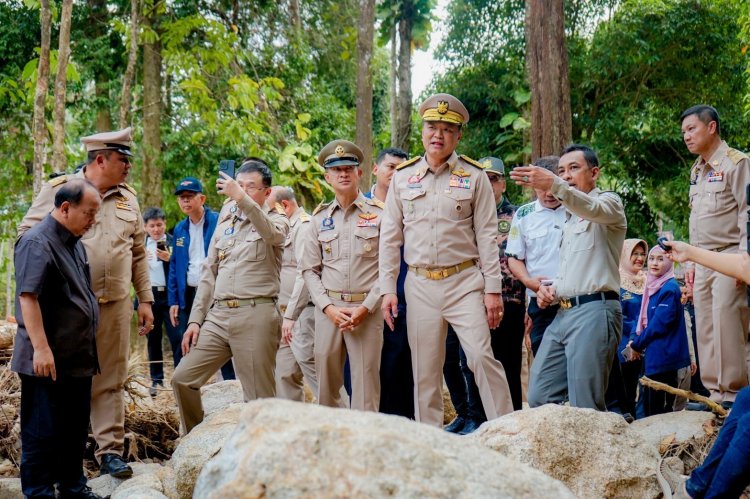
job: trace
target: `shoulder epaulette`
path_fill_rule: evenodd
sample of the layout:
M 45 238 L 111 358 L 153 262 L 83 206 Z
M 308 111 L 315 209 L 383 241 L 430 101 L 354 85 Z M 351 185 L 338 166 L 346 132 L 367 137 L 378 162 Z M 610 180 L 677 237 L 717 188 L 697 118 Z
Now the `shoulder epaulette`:
M 421 159 L 421 156 L 416 156 L 414 157 L 409 159 L 397 165 L 395 169 L 398 170 L 404 168 L 413 164 Z
M 315 209 L 312 214 L 313 215 L 315 215 L 321 211 L 329 205 L 330 205 L 330 202 L 321 202 Z
M 299 217 L 299 221 L 302 223 L 309 222 L 311 219 L 310 215 L 306 212 L 304 211 L 300 213 Z
M 738 150 L 731 148 L 730 147 L 727 151 L 727 155 L 734 165 L 735 164 L 739 163 L 742 159 L 745 159 L 749 157 L 744 153 Z
M 135 196 L 137 196 L 137 192 L 133 187 L 126 183 L 122 183 L 121 185 Z
M 222 205 L 224 205 L 230 202 L 231 200 L 232 202 L 232 198 L 228 197 L 223 201 Z
M 370 198 L 366 198 L 366 201 L 368 204 L 376 206 L 382 209 L 384 209 L 385 205 L 383 202 L 378 199 L 374 197 Z
M 275 203 L 274 207 L 274 211 L 278 214 L 287 216 L 283 208 L 279 203 Z
M 62 184 L 67 182 L 68 180 L 68 176 L 66 175 L 61 175 L 51 179 L 48 182 L 51 187 L 55 187 Z
M 528 215 L 534 211 L 534 202 L 530 203 L 528 203 L 522 206 L 517 210 L 516 214 L 518 219 L 520 219 Z
M 459 157 L 466 162 L 482 170 L 484 170 L 484 166 L 480 163 L 478 161 L 474 160 L 469 157 L 465 155 L 460 155 Z

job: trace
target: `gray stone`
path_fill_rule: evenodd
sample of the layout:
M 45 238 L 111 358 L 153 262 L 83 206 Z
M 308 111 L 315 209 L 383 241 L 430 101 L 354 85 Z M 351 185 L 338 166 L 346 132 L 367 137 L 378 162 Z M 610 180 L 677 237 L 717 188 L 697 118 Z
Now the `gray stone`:
M 658 450 L 662 441 L 674 434 L 674 443 L 684 442 L 692 438 L 697 442 L 703 441 L 709 436 L 704 425 L 709 426 L 715 418 L 712 412 L 698 411 L 681 411 L 657 415 L 638 420 L 631 424 L 630 428 L 637 433 L 651 445 Z M 710 426 L 710 431 L 717 431 L 716 427 Z
M 193 488 L 200 472 L 206 462 L 219 452 L 226 439 L 236 426 L 242 410 L 246 404 L 235 404 L 208 416 L 188 434 L 182 437 L 169 463 L 174 472 L 174 492 L 178 498 L 187 499 L 193 497 Z
M 578 498 L 656 498 L 662 492 L 656 480 L 655 471 L 659 457 L 657 450 L 629 427 L 622 417 L 615 414 L 550 404 L 545 406 L 515 412 L 484 424 L 469 438 L 490 448 L 505 456 L 522 462 L 565 483 Z
M 242 387 L 239 380 L 229 380 L 206 385 L 201 388 L 202 401 L 204 410 L 204 415 L 207 416 L 227 407 L 230 405 L 244 402 L 244 397 Z
M 254 497 L 436 497 L 440 498 L 469 497 L 554 497 L 558 499 L 575 497 L 563 484 L 531 468 L 483 447 L 472 441 L 401 417 L 365 412 L 336 409 L 276 399 L 264 399 L 251 402 L 245 406 L 237 426 L 218 454 L 203 467 L 195 487 L 194 498 Z
M 156 463 L 148 463 L 132 462 L 128 463 L 133 470 L 133 477 L 128 479 L 122 479 L 113 477 L 109 475 L 100 476 L 89 480 L 88 485 L 94 492 L 104 497 L 113 494 L 123 483 L 134 480 L 143 475 L 150 475 L 156 472 L 164 466 Z
M 23 495 L 21 487 L 21 482 L 20 478 L 0 478 L 0 498 L 7 499 L 23 499 Z

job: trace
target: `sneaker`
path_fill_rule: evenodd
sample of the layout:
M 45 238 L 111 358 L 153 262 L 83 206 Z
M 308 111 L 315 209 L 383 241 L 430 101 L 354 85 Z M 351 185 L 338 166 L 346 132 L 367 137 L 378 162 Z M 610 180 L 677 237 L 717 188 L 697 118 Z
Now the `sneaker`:
M 474 419 L 467 419 L 465 424 L 462 429 L 458 433 L 461 435 L 467 435 L 472 433 L 478 429 L 481 425 L 483 423 Z
M 457 416 L 451 423 L 444 427 L 444 430 L 453 433 L 460 433 L 464 426 L 469 421 L 461 416 Z
M 156 397 L 158 393 L 158 388 L 156 387 L 161 386 L 163 389 L 163 383 L 162 381 L 158 381 L 154 380 L 156 381 L 152 381 L 152 384 L 149 390 L 149 393 L 151 397 Z
M 133 474 L 133 470 L 119 455 L 113 454 L 105 454 L 101 457 L 100 476 L 108 474 L 116 478 L 130 478 Z
M 705 404 L 706 403 L 690 401 L 692 402 L 688 402 L 686 409 L 689 411 L 709 411 L 710 413 L 711 409 Z
M 681 459 L 674 456 L 660 459 L 656 472 L 657 480 L 662 489 L 665 499 L 679 498 L 680 499 L 689 499 L 690 497 L 686 491 L 685 486 L 688 476 L 684 475 L 684 464 Z

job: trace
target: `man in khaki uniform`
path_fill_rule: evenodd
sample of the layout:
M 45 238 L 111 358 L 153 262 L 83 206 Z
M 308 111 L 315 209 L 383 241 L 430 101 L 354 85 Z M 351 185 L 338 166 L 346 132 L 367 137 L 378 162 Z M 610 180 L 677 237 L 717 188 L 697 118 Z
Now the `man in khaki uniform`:
M 544 168 L 536 166 L 517 167 L 509 175 L 517 184 L 539 190 L 550 190 L 569 212 L 563 231 L 558 274 L 551 285 L 543 284 L 537 289 L 537 301 L 540 308 L 545 308 L 554 302 L 559 302 L 560 307 L 555 318 L 545 332 L 529 377 L 528 402 L 532 408 L 548 403 L 561 403 L 568 396 L 571 406 L 606 411 L 605 397 L 610 371 L 622 333 L 622 312 L 619 299 L 620 279 L 618 267 L 627 224 L 622 202 L 616 193 L 600 191 L 595 185 L 600 173 L 598 156 L 589 146 L 573 144 L 565 148 L 559 161 L 558 176 Z
M 711 106 L 699 105 L 687 109 L 681 116 L 683 138 L 690 152 L 699 155 L 691 169 L 689 194 L 691 211 L 689 222 L 690 243 L 698 247 L 722 253 L 744 253 L 747 249 L 747 201 L 744 190 L 750 181 L 750 160 L 747 155 L 730 147 L 720 138 L 720 124 L 718 112 Z M 690 265 L 686 274 L 687 284 L 693 287 L 701 380 L 710 393 L 711 399 L 730 407 L 739 390 L 748 384 L 748 374 L 745 353 L 750 315 L 745 284 L 700 265 Z M 690 409 L 704 409 L 703 405 L 690 403 Z
M 378 283 L 378 243 L 383 204 L 378 199 L 366 199 L 358 189 L 363 153 L 355 144 L 344 140 L 336 140 L 326 145 L 319 154 L 318 163 L 326 169 L 325 177 L 335 192 L 334 200 L 317 208 L 304 235 L 303 250 L 299 267 L 316 308 L 315 327 L 315 363 L 319 386 L 318 404 L 334 407 L 341 406 L 340 392 L 343 385 L 343 371 L 347 352 L 350 360 L 352 387 L 352 409 L 378 411 L 380 392 L 379 368 L 382 343 L 383 321 L 379 306 L 380 295 Z
M 172 384 L 184 431 L 188 433 L 204 419 L 200 388 L 228 360 L 234 356 L 235 371 L 241 383 L 246 401 L 275 396 L 274 370 L 280 335 L 280 318 L 276 304 L 278 295 L 283 247 L 289 228 L 288 220 L 282 212 L 268 207 L 266 201 L 271 192 L 272 175 L 268 166 L 260 160 L 250 159 L 244 162 L 237 172 L 236 181 L 222 173 L 216 184 L 218 192 L 232 199 L 216 227 L 208 255 L 204 263 L 200 281 L 182 344 L 183 358 L 173 374 Z
M 281 343 L 276 358 L 276 389 L 278 397 L 303 402 L 305 401 L 303 378 L 307 380 L 308 385 L 313 393 L 317 392 L 317 379 L 315 374 L 314 353 L 314 307 L 309 300 L 309 294 L 301 281 L 291 314 L 295 314 L 294 305 L 298 303 L 302 305 L 294 320 L 284 318 Z M 301 241 L 303 230 L 309 226 L 310 215 L 298 205 L 293 191 L 290 187 L 274 186 L 268 204 L 282 209 L 289 220 L 290 228 L 284 245 L 280 281 L 279 306 L 282 316 L 287 312 L 296 284 L 298 260 L 297 254 L 301 254 Z
M 85 178 L 97 188 L 102 196 L 101 208 L 96 218 L 96 223 L 82 238 L 90 263 L 92 287 L 100 306 L 100 320 L 96 333 L 97 351 L 101 372 L 92 379 L 91 424 L 98 447 L 95 455 L 101 464 L 101 472 L 120 478 L 132 476 L 132 470 L 122 459 L 124 448 L 124 414 L 123 387 L 127 374 L 132 303 L 130 299 L 130 286 L 132 281 L 139 303 L 137 320 L 142 335 L 154 328 L 151 304 L 154 299 L 152 292 L 144 242 L 145 235 L 135 191 L 125 183 L 130 167 L 131 128 L 118 131 L 97 134 L 80 139 L 87 149 L 87 164 L 75 175 L 57 177 L 45 184 L 18 228 L 18 237 L 42 219 L 52 210 L 56 191 L 71 178 Z
M 448 94 L 437 94 L 428 98 L 418 109 L 423 120 L 422 135 L 425 158 L 416 157 L 400 165 L 391 182 L 381 231 L 380 254 L 380 289 L 383 294 L 382 312 L 390 328 L 398 314 L 397 281 L 400 263 L 400 247 L 404 245 L 404 259 L 409 267 L 405 285 L 405 294 L 408 305 L 407 330 L 411 350 L 415 389 L 415 417 L 417 421 L 441 427 L 443 419 L 442 372 L 448 323 L 453 326 L 465 351 L 469 367 L 474 374 L 488 420 L 513 411 L 508 385 L 502 365 L 494 358 L 490 343 L 490 328 L 498 327 L 503 311 L 501 292 L 502 281 L 496 238 L 498 225 L 494 197 L 489 179 L 478 162 L 455 154 L 455 148 L 461 137 L 461 126 L 469 120 L 469 114 L 460 101 Z

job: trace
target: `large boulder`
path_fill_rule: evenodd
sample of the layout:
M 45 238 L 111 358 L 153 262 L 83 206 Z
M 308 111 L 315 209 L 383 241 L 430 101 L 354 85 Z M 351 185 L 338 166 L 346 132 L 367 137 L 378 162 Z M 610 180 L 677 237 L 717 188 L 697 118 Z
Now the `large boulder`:
M 620 415 L 550 404 L 545 406 L 515 412 L 484 424 L 469 438 L 509 457 L 515 459 L 565 483 L 576 496 L 582 498 L 656 498 L 662 493 L 654 475 L 659 457 L 657 450 L 629 427 Z
M 496 497 L 554 497 L 558 499 L 575 497 L 563 484 L 539 472 L 464 438 L 401 417 L 349 410 L 336 409 L 276 399 L 264 399 L 251 402 L 245 406 L 237 426 L 218 454 L 205 465 L 199 476 L 194 492 L 194 497 L 209 498 L 278 496 L 285 497 Z
M 166 499 L 169 497 L 165 483 L 172 474 L 171 468 L 163 466 L 159 466 L 153 473 L 137 475 L 123 482 L 111 495 L 111 499 Z
M 244 402 L 244 397 L 242 387 L 239 380 L 228 380 L 206 385 L 201 388 L 201 392 L 204 414 L 206 416 L 210 415 L 231 405 Z
M 23 499 L 24 497 L 21 487 L 21 482 L 20 478 L 0 478 L 0 498 L 7 499 Z
M 711 436 L 717 430 L 714 423 L 715 419 L 713 413 L 702 411 L 678 411 L 652 416 L 635 421 L 630 426 L 631 430 L 635 431 L 651 445 L 658 450 L 663 446 L 684 442 L 693 439 L 697 442 L 701 442 Z
M 235 404 L 208 416 L 188 434 L 182 437 L 172 456 L 170 463 L 174 473 L 174 492 L 178 498 L 188 499 L 193 497 L 193 488 L 200 472 L 206 462 L 219 452 L 227 438 L 236 426 L 245 404 Z
M 116 478 L 109 475 L 103 475 L 92 479 L 88 481 L 88 486 L 96 493 L 104 497 L 112 495 L 121 485 L 129 481 L 138 479 L 141 476 L 154 474 L 164 466 L 156 463 L 147 463 L 131 462 L 129 464 L 133 470 L 133 478 L 125 479 Z

